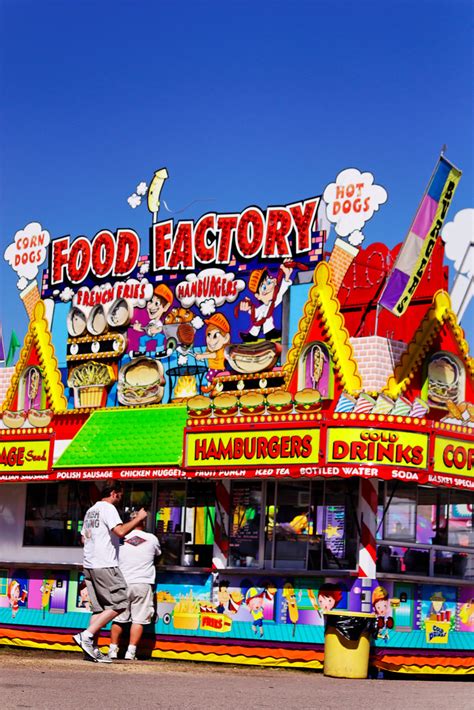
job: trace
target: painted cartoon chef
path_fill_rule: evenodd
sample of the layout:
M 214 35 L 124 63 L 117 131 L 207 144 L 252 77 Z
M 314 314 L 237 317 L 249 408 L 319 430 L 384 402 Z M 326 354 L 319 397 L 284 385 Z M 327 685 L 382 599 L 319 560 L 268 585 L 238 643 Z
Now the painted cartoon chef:
M 291 286 L 291 277 L 295 262 L 283 262 L 276 277 L 272 276 L 266 268 L 252 271 L 249 278 L 248 287 L 260 304 L 256 307 L 247 296 L 239 303 L 239 310 L 248 313 L 252 324 L 248 333 L 239 333 L 244 342 L 253 342 L 259 339 L 261 330 L 266 340 L 281 338 L 281 331 L 275 327 L 274 318 L 274 310 L 281 304 L 285 294 Z

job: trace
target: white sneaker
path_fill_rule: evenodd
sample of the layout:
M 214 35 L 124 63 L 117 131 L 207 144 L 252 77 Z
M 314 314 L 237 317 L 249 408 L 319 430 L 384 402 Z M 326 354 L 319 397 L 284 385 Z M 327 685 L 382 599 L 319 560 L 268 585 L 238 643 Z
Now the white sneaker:
M 72 636 L 72 638 L 76 644 L 80 647 L 89 658 L 96 662 L 98 660 L 95 655 L 94 648 L 93 639 L 84 636 L 83 631 L 77 634 Z
M 118 649 L 110 649 L 108 654 L 108 658 L 114 660 L 118 658 Z
M 124 658 L 126 659 L 124 660 L 137 660 L 135 653 L 132 653 L 127 650 L 127 651 Z
M 94 647 L 94 654 L 96 662 L 103 663 L 112 663 L 112 659 L 113 658 L 108 655 L 102 653 L 98 647 Z

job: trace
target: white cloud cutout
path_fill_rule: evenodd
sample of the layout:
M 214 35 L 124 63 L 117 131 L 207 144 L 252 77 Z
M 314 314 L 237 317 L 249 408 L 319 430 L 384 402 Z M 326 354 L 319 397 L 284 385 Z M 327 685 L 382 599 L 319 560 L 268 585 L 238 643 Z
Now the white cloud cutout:
M 359 230 L 355 230 L 355 231 L 351 233 L 348 239 L 348 241 L 351 245 L 355 246 L 359 246 L 364 240 L 365 239 L 365 235 L 360 231 Z
M 235 301 L 240 293 L 245 287 L 245 282 L 240 279 L 235 279 L 234 273 L 230 273 L 218 268 L 209 268 L 197 273 L 187 274 L 185 280 L 176 285 L 175 294 L 183 307 L 189 309 L 195 305 L 199 308 L 202 314 L 207 316 L 226 303 L 231 303 Z
M 17 288 L 21 291 L 25 289 L 28 285 L 29 281 L 26 278 L 22 277 L 17 281 Z
M 199 305 L 201 312 L 204 316 L 209 316 L 216 312 L 216 301 L 213 299 L 207 299 L 200 302 Z
M 148 187 L 146 182 L 142 180 L 137 186 L 136 190 L 136 194 L 139 196 L 143 196 L 147 193 Z
M 48 231 L 42 228 L 41 224 L 37 222 L 31 222 L 23 229 L 16 232 L 13 242 L 8 245 L 4 253 L 4 258 L 11 266 L 17 274 L 19 278 L 23 278 L 32 281 L 38 274 L 39 268 L 44 262 L 46 258 L 48 246 L 50 242 L 50 235 Z
M 135 193 L 134 193 L 129 197 L 128 197 L 127 201 L 131 208 L 135 209 L 137 207 L 141 204 L 141 197 Z
M 192 319 L 191 323 L 195 330 L 199 330 L 200 329 L 204 326 L 204 322 L 202 318 L 200 316 L 196 316 Z
M 387 192 L 382 186 L 374 185 L 374 176 L 367 172 L 361 173 L 358 169 L 350 168 L 342 171 L 337 177 L 335 182 L 328 185 L 324 191 L 323 198 L 327 205 L 326 213 L 328 220 L 334 224 L 336 233 L 341 237 L 345 237 L 357 230 L 361 230 L 364 225 L 387 199 Z
M 139 271 L 141 274 L 145 274 L 149 272 L 150 268 L 150 264 L 149 262 L 145 262 L 140 266 Z
M 441 233 L 443 241 L 445 242 L 445 251 L 446 257 L 454 262 L 454 267 L 457 271 L 461 270 L 461 273 L 465 273 L 471 276 L 474 275 L 474 248 L 471 247 L 468 255 L 466 257 L 466 252 L 470 244 L 474 242 L 474 208 L 467 208 L 458 212 L 454 217 L 453 221 L 446 223 Z
M 75 293 L 73 289 L 69 287 L 65 287 L 59 294 L 59 296 L 60 300 L 66 303 L 67 302 L 71 301 L 73 298 Z

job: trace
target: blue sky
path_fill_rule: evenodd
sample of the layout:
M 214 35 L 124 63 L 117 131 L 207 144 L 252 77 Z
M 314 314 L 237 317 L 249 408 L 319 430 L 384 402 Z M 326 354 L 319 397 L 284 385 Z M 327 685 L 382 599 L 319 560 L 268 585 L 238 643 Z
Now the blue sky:
M 197 218 L 208 210 L 236 212 L 250 204 L 281 204 L 318 194 L 347 166 L 371 172 L 388 193 L 388 201 L 365 228 L 366 242 L 384 241 L 391 246 L 404 239 L 443 143 L 448 146 L 447 157 L 464 171 L 447 221 L 463 208 L 473 207 L 473 108 L 472 3 L 468 0 L 413 0 L 406 2 L 244 1 L 240 2 L 135 0 L 61 1 L 0 0 L 0 247 L 2 254 L 17 230 L 36 220 L 55 238 L 64 234 L 93 236 L 100 228 L 133 227 L 144 239 L 144 253 L 150 217 L 144 205 L 132 211 L 126 200 L 141 180 L 149 181 L 155 169 L 166 165 L 170 175 L 163 196 L 174 211 L 201 198 L 176 218 Z M 1 260 L 0 313 L 6 348 L 13 327 L 22 339 L 28 325 L 11 267 Z M 468 314 L 463 323 L 472 337 Z

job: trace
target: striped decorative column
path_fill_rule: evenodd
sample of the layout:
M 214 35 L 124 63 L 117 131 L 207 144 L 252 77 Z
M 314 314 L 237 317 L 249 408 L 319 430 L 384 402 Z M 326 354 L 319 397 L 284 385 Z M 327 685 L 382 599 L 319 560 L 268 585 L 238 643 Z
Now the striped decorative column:
M 227 566 L 227 562 L 229 554 L 229 536 L 230 514 L 230 503 L 231 505 L 230 490 L 231 482 L 226 480 L 216 482 L 216 507 L 214 537 L 213 556 L 212 565 L 214 569 L 223 569 Z
M 360 522 L 361 534 L 358 561 L 358 576 L 361 580 L 361 612 L 372 612 L 371 595 L 372 580 L 376 580 L 376 534 L 378 495 L 378 479 L 372 478 L 370 479 L 361 479 L 360 484 L 359 507 L 358 513 Z

